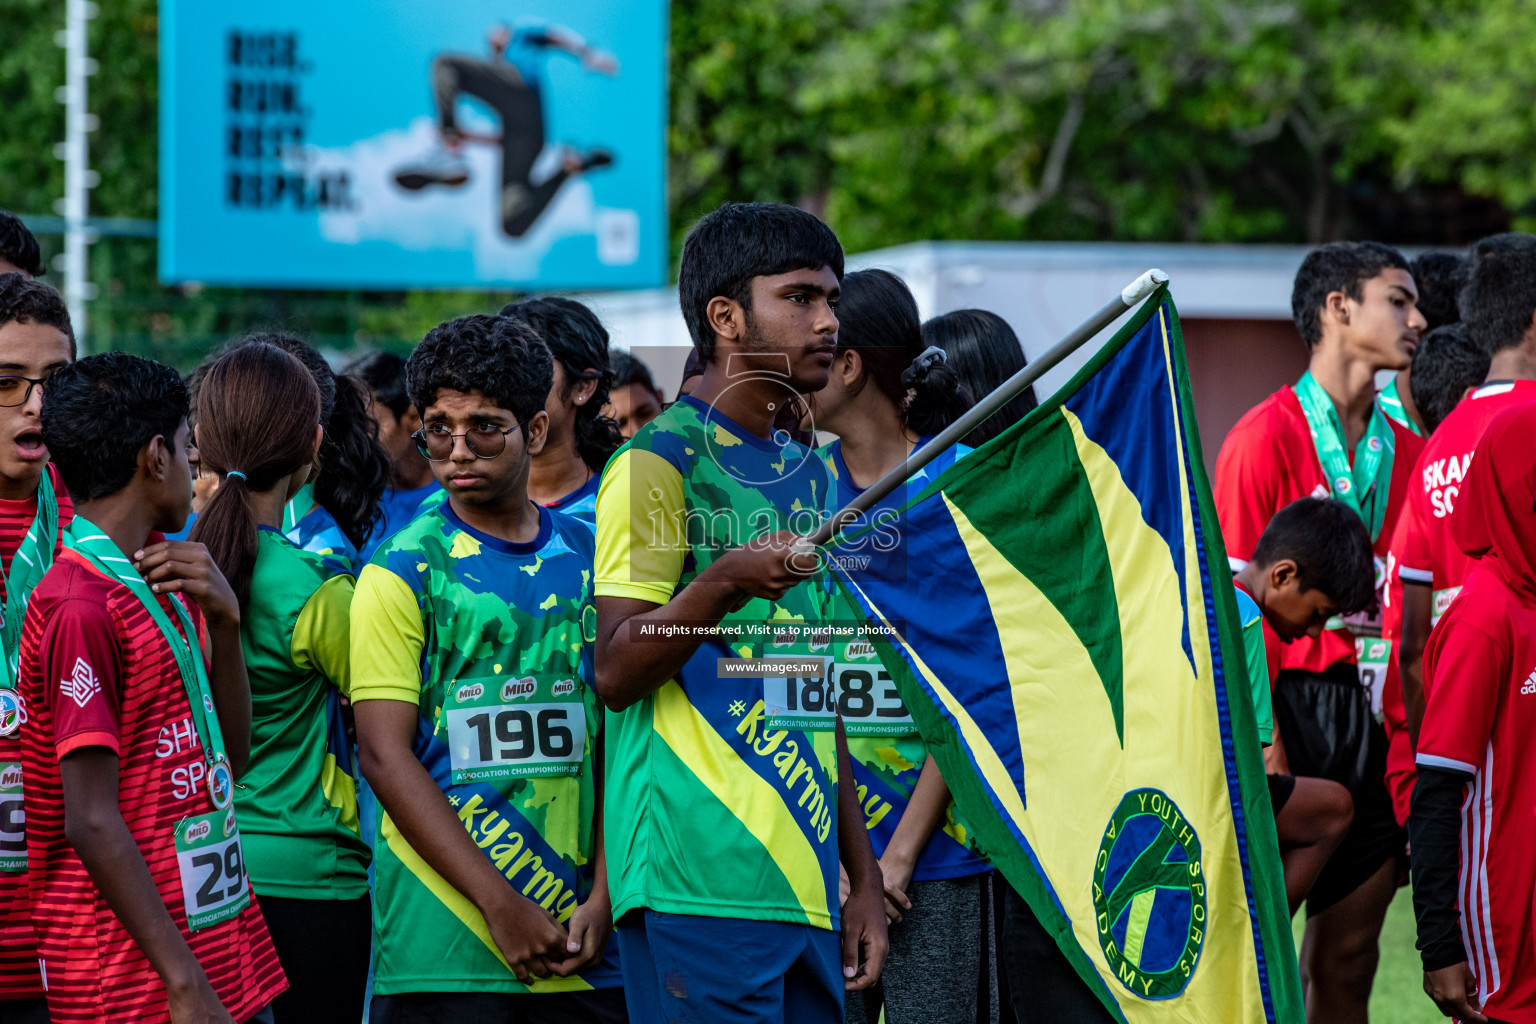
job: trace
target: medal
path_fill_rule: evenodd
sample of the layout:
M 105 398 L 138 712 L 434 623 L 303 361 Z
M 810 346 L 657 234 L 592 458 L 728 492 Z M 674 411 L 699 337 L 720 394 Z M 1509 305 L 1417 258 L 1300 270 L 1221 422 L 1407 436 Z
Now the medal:
M 215 810 L 223 810 L 229 807 L 233 798 L 234 786 L 232 772 L 223 754 L 219 754 L 211 761 L 208 776 L 208 793 Z
M 1307 371 L 1295 385 L 1294 390 L 1308 424 L 1320 466 L 1330 483 L 1332 495 L 1355 511 L 1367 525 L 1373 542 L 1380 538 L 1384 523 L 1395 453 L 1392 428 L 1379 403 L 1373 403 L 1366 433 L 1358 447 L 1352 464 L 1345 444 L 1343 427 L 1331 398 Z
M 15 690 L 5 689 L 0 689 L 0 736 L 9 736 L 17 732 L 20 726 L 25 723 L 27 716 L 19 694 Z

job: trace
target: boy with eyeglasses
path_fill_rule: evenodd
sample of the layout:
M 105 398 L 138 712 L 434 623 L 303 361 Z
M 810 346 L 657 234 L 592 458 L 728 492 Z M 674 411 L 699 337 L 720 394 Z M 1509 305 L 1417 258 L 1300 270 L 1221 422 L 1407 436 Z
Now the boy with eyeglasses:
M 471 316 L 444 323 L 429 333 L 408 362 L 408 390 L 424 424 L 414 437 L 448 496 L 382 545 L 359 579 L 352 609 L 352 688 L 362 768 L 382 807 L 375 836 L 374 998 L 370 1018 L 377 1024 L 592 1021 L 601 1024 L 627 1019 L 617 959 L 606 950 L 612 920 L 601 840 L 598 741 L 602 710 L 592 688 L 594 535 L 590 525 L 534 504 L 526 491 L 531 459 L 543 446 L 548 428 L 545 401 L 553 379 L 551 353 L 530 327 L 510 318 Z
M 27 715 L 17 695 L 15 671 L 22 617 L 31 591 L 55 556 L 61 532 L 73 517 L 70 500 L 49 464 L 39 425 L 42 390 L 39 386 L 53 371 L 73 362 L 75 345 L 67 309 L 56 290 L 21 273 L 0 274 L 0 434 L 9 440 L 0 449 L 0 574 L 0 638 L 4 644 L 0 681 L 0 1023 L 17 1024 L 48 1020 L 30 911 L 20 733 Z M 7 252 L 0 243 L 0 268 Z

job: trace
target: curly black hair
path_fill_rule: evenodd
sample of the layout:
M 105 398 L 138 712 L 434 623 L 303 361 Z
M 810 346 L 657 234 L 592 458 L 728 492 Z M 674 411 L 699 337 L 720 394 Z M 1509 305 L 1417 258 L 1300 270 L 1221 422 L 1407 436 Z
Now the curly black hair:
M 608 402 L 612 382 L 609 354 L 609 335 L 596 315 L 584 304 L 565 297 L 543 297 L 510 304 L 502 308 L 501 315 L 522 320 L 535 330 L 564 369 L 564 398 L 568 397 L 578 380 L 595 379 L 597 388 L 586 404 L 578 408 L 574 426 L 577 448 L 584 462 L 595 472 L 600 473 L 624 439 L 615 420 L 601 413 Z
M 1457 321 L 1437 327 L 1424 337 L 1415 353 L 1409 375 L 1410 393 L 1427 433 L 1433 433 L 1460 401 L 1468 388 L 1474 388 L 1484 383 L 1491 361 L 1491 355 L 1472 343 L 1463 324 Z
M 75 355 L 76 345 L 68 310 L 61 295 L 49 285 L 32 279 L 19 272 L 0 274 L 0 326 L 14 322 L 23 324 L 37 323 L 57 328 L 69 338 L 72 359 Z
M 1507 233 L 1483 238 L 1472 249 L 1466 282 L 1459 296 L 1459 306 L 1469 339 L 1491 357 L 1500 351 L 1520 346 L 1536 315 L 1536 236 L 1523 233 Z
M 1308 349 L 1313 348 L 1322 338 L 1322 311 L 1331 292 L 1338 291 L 1357 301 L 1362 298 L 1364 283 L 1390 268 L 1409 270 L 1409 262 L 1395 249 L 1380 243 L 1339 241 L 1322 245 L 1306 255 L 1294 279 L 1291 303 L 1294 322 Z
M 189 413 L 188 391 L 180 375 L 169 366 L 124 352 L 109 352 L 79 360 L 52 373 L 43 392 L 41 408 L 41 435 L 70 495 L 76 502 L 94 500 L 119 492 L 134 478 L 139 452 L 157 435 L 171 441 Z
M 531 326 L 517 318 L 485 315 L 470 315 L 447 321 L 432 329 L 415 349 L 407 364 L 407 389 L 413 404 L 422 413 L 433 404 L 439 391 L 479 392 L 512 414 L 526 441 L 528 421 L 543 408 L 553 381 L 553 361 L 548 347 Z
M 1414 279 L 1418 292 L 1417 306 L 1427 323 L 1426 332 L 1460 320 L 1458 302 L 1459 294 L 1466 282 L 1470 264 L 1464 255 L 1450 251 L 1437 250 L 1421 254 L 1411 261 L 1410 272 Z
M 0 258 L 13 265 L 32 277 L 42 276 L 45 272 L 41 257 L 40 247 L 35 236 L 16 215 L 0 209 Z
M 320 472 L 315 481 L 315 501 L 333 516 L 341 530 L 354 545 L 362 548 L 383 514 L 379 504 L 390 480 L 390 457 L 377 438 L 377 424 L 371 414 L 367 386 L 355 377 L 336 375 L 321 354 L 300 339 L 284 333 L 251 333 L 231 343 L 230 349 L 248 344 L 270 343 L 295 357 L 310 373 L 320 391 L 324 437 L 319 453 Z

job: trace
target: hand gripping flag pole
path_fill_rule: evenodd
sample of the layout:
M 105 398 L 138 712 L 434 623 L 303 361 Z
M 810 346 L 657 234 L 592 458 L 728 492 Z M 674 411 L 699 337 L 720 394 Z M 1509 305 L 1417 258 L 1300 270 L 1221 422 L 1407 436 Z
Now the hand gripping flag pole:
M 1148 270 L 1128 285 L 1113 299 L 1040 357 L 1017 372 L 958 419 L 824 522 L 796 546 L 821 547 L 848 526 L 860 523 L 870 509 L 944 451 L 989 418 L 1017 395 L 1170 279 L 1167 273 L 1156 268 Z

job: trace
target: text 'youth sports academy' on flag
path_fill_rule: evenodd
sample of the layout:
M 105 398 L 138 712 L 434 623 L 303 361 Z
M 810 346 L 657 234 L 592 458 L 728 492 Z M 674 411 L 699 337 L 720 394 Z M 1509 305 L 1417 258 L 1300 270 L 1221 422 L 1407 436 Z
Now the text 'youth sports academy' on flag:
M 1081 976 L 1123 1022 L 1298 1022 L 1303 1019 L 1283 878 L 1230 577 L 1201 457 L 1178 318 L 1165 284 L 1063 390 L 1003 434 L 950 467 L 908 503 L 901 528 L 907 570 L 898 580 L 846 560 L 838 579 L 863 621 L 900 630 L 873 640 L 984 852 L 1034 910 Z M 942 617 L 922 614 L 935 606 L 954 611 Z

